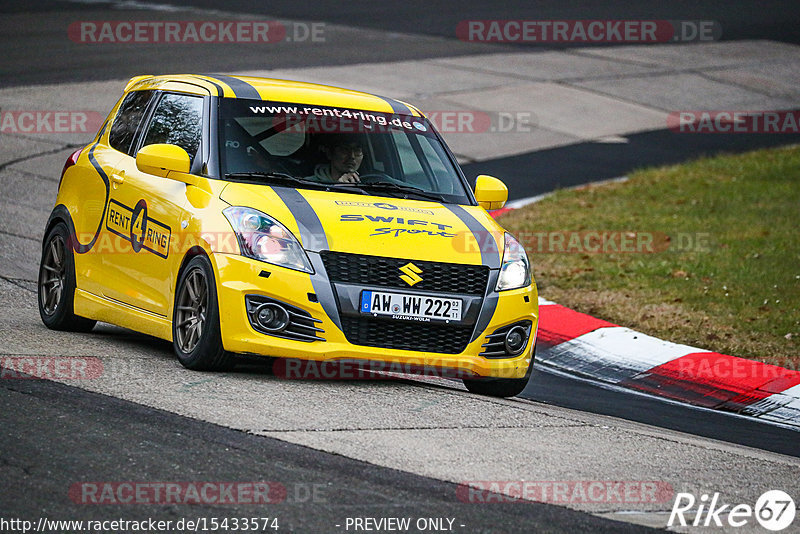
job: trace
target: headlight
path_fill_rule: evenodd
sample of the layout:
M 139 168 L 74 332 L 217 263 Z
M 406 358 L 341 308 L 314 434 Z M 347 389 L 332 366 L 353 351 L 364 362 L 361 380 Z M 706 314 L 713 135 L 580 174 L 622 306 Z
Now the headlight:
M 251 208 L 236 206 L 232 206 L 225 209 L 223 213 L 230 223 L 237 237 L 243 255 L 265 262 L 304 272 L 313 273 L 313 269 L 307 256 L 295 236 L 280 223 L 260 211 Z
M 526 252 L 519 242 L 510 233 L 505 233 L 505 240 L 502 264 L 496 288 L 497 291 L 515 289 L 531 284 L 530 265 Z

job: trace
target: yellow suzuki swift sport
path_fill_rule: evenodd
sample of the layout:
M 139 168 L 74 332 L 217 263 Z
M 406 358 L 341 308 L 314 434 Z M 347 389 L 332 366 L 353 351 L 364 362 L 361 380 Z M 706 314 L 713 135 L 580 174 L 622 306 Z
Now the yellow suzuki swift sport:
M 179 361 L 190 370 L 222 370 L 232 368 L 236 354 L 262 355 L 282 362 L 380 364 L 372 368 L 441 374 L 461 378 L 472 393 L 509 397 L 523 390 L 532 370 L 538 321 L 537 293 L 525 251 L 486 211 L 504 206 L 508 189 L 496 178 L 478 175 L 473 193 L 455 159 L 435 129 L 417 108 L 396 100 L 328 86 L 250 77 L 182 75 L 134 77 L 92 143 L 69 156 L 62 173 L 56 202 L 45 231 L 38 285 L 40 316 L 49 329 L 87 331 L 99 320 L 172 341 Z

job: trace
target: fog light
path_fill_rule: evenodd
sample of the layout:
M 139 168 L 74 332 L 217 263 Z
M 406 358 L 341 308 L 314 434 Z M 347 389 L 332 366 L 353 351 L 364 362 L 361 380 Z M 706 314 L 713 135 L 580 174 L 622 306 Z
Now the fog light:
M 527 342 L 527 330 L 521 326 L 515 326 L 508 331 L 505 338 L 505 347 L 508 353 L 513 354 L 519 353 L 525 346 Z
M 258 308 L 256 312 L 256 319 L 261 327 L 270 332 L 278 332 L 286 328 L 290 321 L 288 312 L 280 305 L 272 303 L 265 303 Z

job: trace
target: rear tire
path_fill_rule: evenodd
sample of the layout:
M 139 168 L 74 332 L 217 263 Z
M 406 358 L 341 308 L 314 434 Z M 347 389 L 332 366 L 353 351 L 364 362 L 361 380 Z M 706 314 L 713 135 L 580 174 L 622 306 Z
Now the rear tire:
M 535 346 L 529 367 L 524 377 L 516 379 L 491 378 L 469 379 L 462 380 L 466 387 L 471 393 L 488 396 L 506 398 L 517 396 L 524 390 L 528 383 L 532 372 L 535 359 Z
M 43 322 L 48 328 L 61 331 L 88 332 L 92 330 L 97 321 L 80 317 L 74 314 L 74 297 L 76 286 L 74 260 L 70 237 L 67 227 L 63 222 L 59 222 L 50 231 L 44 240 L 38 278 L 38 304 L 40 316 Z
M 212 266 L 207 257 L 199 255 L 189 261 L 181 273 L 176 288 L 172 330 L 173 338 L 173 347 L 179 361 L 185 368 L 201 371 L 226 371 L 232 369 L 235 364 L 233 356 L 224 350 L 221 339 L 220 322 L 215 279 Z

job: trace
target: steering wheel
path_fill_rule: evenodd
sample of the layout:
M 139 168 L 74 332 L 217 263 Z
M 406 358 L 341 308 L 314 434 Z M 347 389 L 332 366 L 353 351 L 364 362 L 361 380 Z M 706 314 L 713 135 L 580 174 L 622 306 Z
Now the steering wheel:
M 371 171 L 371 172 L 359 175 L 360 181 L 366 183 L 373 183 L 386 182 L 398 184 L 404 183 L 381 171 Z

